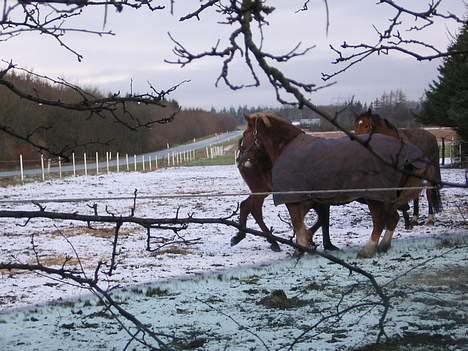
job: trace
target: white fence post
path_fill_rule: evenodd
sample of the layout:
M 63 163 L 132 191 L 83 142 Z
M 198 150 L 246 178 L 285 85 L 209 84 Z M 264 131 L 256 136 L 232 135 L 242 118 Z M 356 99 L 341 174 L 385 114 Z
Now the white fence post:
M 61 162 L 61 158 L 59 155 L 58 160 L 59 176 L 60 180 L 62 177 L 62 171 Z
M 87 162 L 86 151 L 83 155 L 84 159 L 84 170 L 85 176 L 89 175 L 87 173 Z
M 73 151 L 72 155 L 72 159 L 73 173 L 74 178 L 76 175 L 76 165 L 75 158 L 75 154 Z
M 21 153 L 19 156 L 20 168 L 20 174 L 21 182 L 25 181 L 24 180 L 23 162 L 23 157 Z
M 129 171 L 130 170 L 129 165 L 129 158 L 127 153 L 126 156 L 126 170 Z
M 41 165 L 42 181 L 46 180 L 45 179 L 45 175 L 44 162 L 44 157 L 42 153 L 41 156 Z
M 134 156 L 134 171 L 137 171 L 137 157 L 135 153 Z
M 98 152 L 96 152 L 96 175 L 100 174 L 99 173 L 99 159 Z
M 142 171 L 145 172 L 145 157 L 146 156 L 142 155 Z
M 158 157 L 156 154 L 155 159 L 155 169 L 158 169 Z
M 109 152 L 106 152 L 106 174 L 109 175 L 109 160 L 110 156 Z
M 47 164 L 48 162 L 47 168 L 48 176 L 50 177 L 51 164 L 51 160 L 50 158 L 46 161 L 48 161 Z
M 119 159 L 119 152 L 117 152 L 116 155 L 116 170 L 118 174 L 120 170 Z

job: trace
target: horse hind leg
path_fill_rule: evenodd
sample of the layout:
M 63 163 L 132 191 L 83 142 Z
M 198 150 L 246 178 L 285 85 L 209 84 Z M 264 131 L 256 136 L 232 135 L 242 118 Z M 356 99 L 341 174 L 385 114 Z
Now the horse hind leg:
M 367 200 L 368 206 L 371 213 L 373 225 L 371 236 L 367 243 L 359 252 L 357 258 L 369 258 L 373 257 L 376 253 L 379 240 L 382 232 L 385 226 L 385 207 L 383 203 L 376 201 Z
M 386 220 L 386 226 L 384 236 L 380 242 L 378 246 L 378 252 L 386 252 L 390 249 L 393 236 L 394 232 L 399 220 L 399 216 L 397 211 L 393 211 L 393 213 L 392 214 L 391 212 Z
M 411 225 L 414 226 L 420 224 L 418 223 L 419 217 L 419 194 L 413 201 L 413 215 L 411 221 Z
M 434 212 L 434 208 L 432 199 L 433 199 L 435 195 L 432 193 L 436 190 L 432 189 L 426 189 L 426 196 L 428 203 L 428 217 L 426 223 L 428 225 L 434 225 L 435 221 Z
M 296 244 L 300 246 L 305 248 L 309 248 L 312 242 L 312 236 L 310 231 L 306 230 L 304 222 L 304 218 L 307 212 L 307 210 L 299 203 L 295 203 L 293 204 L 287 204 L 287 206 L 291 219 L 292 224 L 296 235 Z M 293 255 L 295 258 L 300 256 L 305 252 L 301 249 L 297 247 Z

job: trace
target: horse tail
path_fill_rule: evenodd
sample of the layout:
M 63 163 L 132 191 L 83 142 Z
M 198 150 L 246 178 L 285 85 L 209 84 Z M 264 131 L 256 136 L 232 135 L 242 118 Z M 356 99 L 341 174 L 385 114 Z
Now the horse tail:
M 442 211 L 442 204 L 440 190 L 442 187 L 442 182 L 440 164 L 439 155 L 439 148 L 436 137 L 432 144 L 434 149 L 433 152 L 433 166 L 434 172 L 433 176 L 435 183 L 435 187 L 432 192 L 431 197 L 431 202 L 432 200 L 434 205 L 434 209 L 437 213 Z
M 431 188 L 430 196 L 430 200 L 433 206 L 435 212 L 438 213 L 442 211 L 443 209 L 442 203 L 441 199 L 440 188 L 439 186 L 435 186 L 432 190 Z
M 441 189 L 441 178 L 439 161 L 437 158 L 429 167 L 427 176 L 429 180 L 429 184 L 432 188 L 427 191 L 428 201 L 432 204 L 433 208 L 436 213 L 441 212 L 443 208 L 441 198 L 440 187 Z

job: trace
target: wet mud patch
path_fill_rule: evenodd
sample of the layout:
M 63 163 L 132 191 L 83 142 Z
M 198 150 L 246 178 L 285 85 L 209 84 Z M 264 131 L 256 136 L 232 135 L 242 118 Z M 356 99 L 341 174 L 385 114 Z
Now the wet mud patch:
M 274 290 L 267 296 L 261 299 L 257 303 L 257 305 L 261 305 L 268 308 L 279 309 L 286 309 L 303 307 L 309 304 L 309 301 L 305 300 L 302 300 L 297 297 L 288 298 L 286 294 L 283 290 Z

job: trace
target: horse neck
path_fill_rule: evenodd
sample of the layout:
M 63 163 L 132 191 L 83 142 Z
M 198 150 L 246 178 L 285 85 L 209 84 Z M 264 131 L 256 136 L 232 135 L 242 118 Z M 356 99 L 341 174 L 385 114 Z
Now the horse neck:
M 379 119 L 378 121 L 374 122 L 373 127 L 373 132 L 383 134 L 397 139 L 401 139 L 397 129 L 385 120 L 383 119 Z
M 287 128 L 280 130 L 269 130 L 267 134 L 267 138 L 268 142 L 263 144 L 273 164 L 277 160 L 283 151 L 286 146 L 299 135 L 304 133 L 301 129 L 288 125 Z

